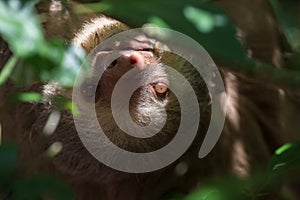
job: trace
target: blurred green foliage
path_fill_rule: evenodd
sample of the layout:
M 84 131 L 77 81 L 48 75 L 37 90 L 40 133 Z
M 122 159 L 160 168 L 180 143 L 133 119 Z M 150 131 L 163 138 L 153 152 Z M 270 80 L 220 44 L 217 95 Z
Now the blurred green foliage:
M 286 1 L 274 0 L 270 0 L 272 6 L 275 14 L 282 27 L 285 34 L 289 43 L 294 51 L 299 52 L 300 52 L 300 3 L 296 1 Z
M 269 163 L 269 169 L 272 175 L 277 176 L 284 175 L 290 172 L 291 171 L 299 169 L 300 165 L 300 142 L 296 142 L 298 143 L 288 143 L 277 149 L 275 153 L 272 157 Z
M 296 70 L 300 70 L 300 2 L 291 0 L 288 1 L 270 0 L 272 6 L 275 14 L 277 18 L 281 25 L 283 31 L 287 39 L 291 49 L 292 53 L 287 61 L 287 65 L 286 65 L 289 69 Z
M 46 197 L 57 200 L 71 200 L 75 199 L 75 198 L 71 190 L 60 181 L 52 177 L 48 176 L 43 176 L 39 175 L 41 176 L 20 179 L 16 180 L 16 181 L 13 187 L 12 194 L 12 198 L 15 199 L 23 199 L 38 200 L 42 198 L 40 197 Z
M 0 148 L 0 188 L 6 187 L 11 184 L 11 180 L 13 179 L 15 174 L 14 174 L 17 168 L 17 150 L 16 146 L 11 144 L 6 144 L 8 145 L 1 145 Z
M 42 95 L 39 93 L 28 92 L 24 93 L 18 93 L 11 96 L 9 100 L 12 103 L 14 103 L 19 101 L 24 102 L 38 102 L 42 100 Z
M 22 84 L 29 84 L 36 80 L 39 80 L 43 82 L 56 81 L 66 87 L 72 87 L 77 73 L 81 67 L 81 63 L 85 57 L 85 52 L 81 49 L 71 45 L 68 48 L 61 40 L 46 41 L 44 37 L 41 25 L 35 12 L 33 2 L 29 1 L 22 4 L 22 2 L 17 0 L 12 1 L 0 1 L 0 31 L 1 35 L 8 43 L 13 55 L 11 59 L 3 69 L 5 73 L 1 73 L 0 79 L 0 83 L 4 83 L 9 76 L 17 83 Z M 13 73 L 11 73 L 17 58 L 22 64 L 15 68 Z
M 268 165 L 268 169 L 265 171 L 252 173 L 249 177 L 243 179 L 229 178 L 222 180 L 216 180 L 211 184 L 207 186 L 201 187 L 185 197 L 184 200 L 231 200 L 252 199 L 256 199 L 256 197 L 262 197 L 267 194 L 264 191 L 273 185 L 281 184 L 286 176 L 295 176 L 293 173 L 299 171 L 300 167 L 300 142 L 296 142 L 294 143 L 289 143 L 279 147 L 269 161 Z M 279 192 L 284 198 L 292 200 L 293 199 L 297 199 L 289 190 L 285 191 Z M 298 179 L 295 184 L 300 184 Z
M 18 168 L 19 164 L 18 161 L 18 157 L 17 146 L 14 144 L 5 144 L 0 146 L 0 199 L 4 199 L 29 200 L 41 199 L 41 197 L 50 197 L 54 199 L 61 200 L 69 200 L 74 199 L 72 191 L 65 185 L 60 181 L 53 177 L 42 175 L 31 177 L 23 177 Z
M 198 42 L 208 51 L 210 55 L 224 62 L 229 62 L 239 64 L 247 62 L 246 51 L 241 44 L 236 38 L 236 31 L 233 24 L 231 22 L 221 9 L 212 4 L 208 4 L 207 1 L 188 0 L 186 1 L 173 1 L 163 0 L 141 1 L 137 0 L 117 1 L 110 1 L 108 0 L 101 3 L 107 9 L 103 12 L 118 18 L 135 27 L 139 27 L 146 23 L 151 23 L 160 27 L 166 28 L 167 27 L 176 30 L 189 36 Z M 230 47 L 230 51 L 228 51 L 228 47 Z

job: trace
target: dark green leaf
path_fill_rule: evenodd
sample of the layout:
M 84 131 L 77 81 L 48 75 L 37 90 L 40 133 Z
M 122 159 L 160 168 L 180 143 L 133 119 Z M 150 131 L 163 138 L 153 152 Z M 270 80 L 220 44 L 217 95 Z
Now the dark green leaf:
M 252 177 L 253 179 L 246 178 L 242 180 L 240 180 L 236 178 L 231 178 L 227 178 L 222 180 L 223 179 L 217 179 L 219 180 L 213 182 L 213 184 L 206 184 L 192 192 L 183 199 L 186 200 L 232 200 L 249 199 L 253 199 L 250 197 L 253 197 L 259 194 L 259 190 L 256 188 L 258 184 L 261 180 L 260 179 L 256 177 Z M 252 186 L 255 184 L 256 187 Z
M 13 189 L 13 199 L 19 199 L 17 200 L 28 199 L 41 199 L 41 197 L 52 197 L 49 199 L 62 200 L 70 200 L 74 199 L 74 196 L 70 189 L 60 181 L 53 177 L 45 176 L 39 176 L 37 177 L 33 177 L 16 181 L 15 185 Z
M 285 34 L 288 40 L 289 44 L 293 49 L 295 51 L 300 52 L 300 23 L 299 19 L 300 15 L 300 6 L 299 2 L 295 1 L 286 1 L 270 0 L 272 6 L 275 14 L 282 27 Z
M 277 149 L 275 153 L 272 157 L 269 163 L 269 166 L 271 174 L 277 175 L 288 174 L 290 170 L 295 169 L 299 169 L 300 165 L 300 142 L 295 142 L 297 143 L 289 143 L 284 145 Z
M 107 8 L 104 12 L 130 24 L 136 27 L 142 26 L 143 24 L 153 22 L 157 25 L 160 25 L 152 19 L 158 19 L 171 28 L 187 35 L 199 42 L 212 56 L 222 61 L 237 63 L 243 63 L 246 59 L 246 54 L 244 49 L 235 37 L 236 32 L 234 27 L 230 21 L 220 9 L 212 4 L 204 3 L 201 1 L 192 0 L 182 1 L 176 0 L 171 2 L 166 0 L 141 1 L 137 0 L 128 0 L 124 1 L 118 0 L 113 1 L 103 1 Z
M 12 182 L 13 177 L 16 172 L 17 166 L 17 149 L 15 145 L 11 144 L 6 144 L 4 145 L 0 145 L 0 188 L 4 186 L 8 187 L 8 183 Z

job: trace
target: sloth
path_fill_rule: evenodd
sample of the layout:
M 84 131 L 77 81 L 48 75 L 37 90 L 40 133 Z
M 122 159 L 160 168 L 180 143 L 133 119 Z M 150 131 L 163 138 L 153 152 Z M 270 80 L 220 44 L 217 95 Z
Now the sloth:
M 19 104 L 11 114 L 10 120 L 17 123 L 18 127 L 13 127 L 21 147 L 21 159 L 23 163 L 33 162 L 35 158 L 41 157 L 46 150 L 54 144 L 61 144 L 62 148 L 54 157 L 48 160 L 40 167 L 41 171 L 49 172 L 64 179 L 73 188 L 78 199 L 157 199 L 173 191 L 186 193 L 195 187 L 203 184 L 212 178 L 234 174 L 239 177 L 246 177 L 252 171 L 263 167 L 276 147 L 285 142 L 283 138 L 278 136 L 276 128 L 270 125 L 278 123 L 277 114 L 273 115 L 277 109 L 275 104 L 268 104 L 265 100 L 254 95 L 253 89 L 257 82 L 221 69 L 226 87 L 227 99 L 227 118 L 221 137 L 217 144 L 207 157 L 200 160 L 197 156 L 210 121 L 211 111 L 211 99 L 203 79 L 194 67 L 183 58 L 168 51 L 163 51 L 156 47 L 164 44 L 143 35 L 130 41 L 127 49 L 121 49 L 119 57 L 104 67 L 104 72 L 96 84 L 92 83 L 87 79 L 78 86 L 78 90 L 83 102 L 94 104 L 98 120 L 107 138 L 118 147 L 131 152 L 141 153 L 154 151 L 161 148 L 173 139 L 180 124 L 181 116 L 179 101 L 176 96 L 168 86 L 177 79 L 172 79 L 163 65 L 171 66 L 182 74 L 188 80 L 196 94 L 199 104 L 200 116 L 198 133 L 195 140 L 186 152 L 177 160 L 165 168 L 152 172 L 136 174 L 118 171 L 103 164 L 90 154 L 81 141 L 75 126 L 73 114 L 68 110 L 59 110 L 52 101 L 61 97 L 71 100 L 72 90 L 63 88 L 58 84 L 53 82 L 46 84 L 39 83 L 33 84 L 30 90 L 43 93 L 44 102 L 36 103 Z M 132 68 L 138 69 L 136 76 L 142 84 L 131 96 L 129 103 L 129 112 L 132 119 L 138 126 L 147 126 L 152 120 L 159 124 L 165 123 L 161 131 L 152 137 L 142 138 L 134 137 L 125 133 L 118 126 L 112 114 L 111 102 L 113 90 L 119 79 Z M 116 20 L 102 15 L 92 19 L 77 32 L 71 43 L 81 47 L 88 53 L 92 52 L 102 42 L 116 34 L 129 29 L 128 26 Z M 58 115 L 59 121 L 52 134 L 45 134 L 47 122 L 54 114 Z M 86 132 L 91 132 L 96 129 L 87 116 L 84 121 Z M 104 49 L 95 53 L 95 60 L 100 59 L 110 53 L 111 49 Z M 270 88 L 266 88 L 274 100 L 278 99 L 277 92 Z M 109 155 L 113 159 L 114 155 Z
M 139 153 L 151 152 L 161 148 L 173 139 L 179 126 L 181 118 L 180 106 L 176 97 L 168 87 L 176 80 L 169 76 L 163 65 L 172 66 L 189 80 L 194 90 L 198 92 L 197 98 L 199 103 L 201 120 L 199 126 L 198 136 L 189 151 L 193 151 L 193 160 L 197 160 L 197 153 L 202 141 L 209 123 L 210 115 L 210 98 L 205 84 L 199 73 L 191 64 L 179 56 L 167 51 L 163 52 L 156 46 L 162 46 L 160 42 L 152 40 L 144 35 L 139 35 L 127 44 L 127 49 L 121 48 L 120 56 L 106 66 L 104 72 L 97 85 L 91 82 L 90 77 L 78 85 L 79 94 L 84 102 L 94 104 L 99 123 L 105 134 L 113 144 L 128 151 Z M 115 199 L 124 198 L 124 191 L 129 199 L 151 198 L 158 198 L 162 193 L 145 194 L 141 191 L 152 188 L 138 183 L 146 181 L 151 185 L 164 182 L 160 179 L 164 176 L 171 176 L 164 181 L 179 180 L 174 171 L 177 163 L 181 163 L 180 159 L 165 169 L 143 174 L 134 174 L 117 171 L 106 166 L 93 157 L 86 149 L 77 134 L 72 113 L 67 110 L 60 110 L 60 120 L 53 134 L 44 140 L 39 137 L 45 129 L 45 125 L 52 112 L 57 110 L 51 101 L 59 96 L 71 99 L 72 91 L 61 87 L 56 83 L 48 83 L 50 84 L 34 86 L 44 95 L 44 102 L 34 105 L 29 109 L 34 113 L 36 121 L 30 131 L 31 142 L 39 144 L 37 152 L 42 152 L 54 143 L 62 143 L 62 150 L 52 159 L 51 164 L 62 176 L 67 176 L 70 183 L 78 193 L 79 198 L 89 198 L 101 197 L 105 199 Z M 140 126 L 146 126 L 152 121 L 158 124 L 164 122 L 164 113 L 167 113 L 165 124 L 160 132 L 151 137 L 141 138 L 131 136 L 123 132 L 116 123 L 112 114 L 111 105 L 112 92 L 119 79 L 132 68 L 138 69 L 137 74 L 130 78 L 138 78 L 140 83 L 147 83 L 138 88 L 132 95 L 129 102 L 129 112 L 133 121 Z M 88 53 L 103 41 L 115 34 L 130 29 L 118 21 L 104 16 L 100 16 L 84 26 L 76 35 L 71 43 L 83 47 Z M 84 116 L 84 126 L 87 133 L 96 129 L 95 125 L 90 122 L 89 116 Z M 101 61 L 112 50 L 104 50 L 100 52 L 97 51 L 95 58 Z M 135 184 L 129 189 L 126 185 L 131 183 Z M 167 183 L 167 187 L 173 187 L 177 185 Z M 109 154 L 112 160 L 117 155 Z M 118 189 L 119 185 L 127 189 Z M 101 192 L 105 185 L 106 189 Z M 42 146 L 40 140 L 44 141 Z

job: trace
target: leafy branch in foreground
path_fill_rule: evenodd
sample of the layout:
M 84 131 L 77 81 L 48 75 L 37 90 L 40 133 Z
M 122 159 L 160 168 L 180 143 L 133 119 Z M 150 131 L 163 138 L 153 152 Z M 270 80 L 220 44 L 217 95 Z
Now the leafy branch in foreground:
M 16 145 L 12 144 L 7 144 L 3 145 L 0 145 L 0 199 L 39 199 L 42 197 L 51 197 L 55 199 L 68 200 L 74 199 L 72 191 L 65 185 L 54 177 L 47 176 L 43 175 L 30 177 L 24 177 L 18 169 L 18 149 Z
M 295 180 L 300 177 L 294 177 L 296 173 L 300 168 L 300 142 L 296 142 L 294 143 L 289 143 L 279 147 L 269 161 L 267 170 L 263 172 L 257 173 L 259 172 L 253 173 L 250 176 L 243 179 L 232 178 L 228 178 L 224 180 L 218 180 L 214 182 L 203 187 L 198 188 L 182 199 L 187 200 L 198 200 L 200 199 L 211 200 L 254 199 L 257 197 L 262 197 L 266 195 L 263 191 L 272 185 L 276 184 L 280 184 L 284 178 L 292 176 Z M 294 196 L 293 191 L 283 190 L 280 192 L 288 199 L 299 199 Z M 295 184 L 298 185 L 300 181 L 296 181 Z
M 63 41 L 54 40 L 50 41 L 45 40 L 42 29 L 34 9 L 34 4 L 31 2 L 27 2 L 23 4 L 19 1 L 0 1 L 0 34 L 8 43 L 13 55 L 4 67 L 0 76 L 0 83 L 4 83 L 9 76 L 15 81 L 22 84 L 26 83 L 30 83 L 35 80 L 39 80 L 46 82 L 53 80 L 58 82 L 64 86 L 69 87 L 73 86 L 75 78 L 85 56 L 84 50 L 71 45 L 67 49 Z M 15 64 L 15 59 L 19 59 L 19 64 Z

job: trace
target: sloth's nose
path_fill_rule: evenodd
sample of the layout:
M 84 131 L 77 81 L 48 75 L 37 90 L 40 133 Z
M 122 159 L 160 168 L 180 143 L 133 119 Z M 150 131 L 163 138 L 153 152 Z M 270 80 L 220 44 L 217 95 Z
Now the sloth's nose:
M 126 64 L 129 65 L 131 67 L 135 67 L 141 70 L 145 69 L 146 64 L 142 53 L 137 51 L 127 51 L 123 53 L 122 53 L 120 58 L 121 62 L 123 61 L 126 66 Z

